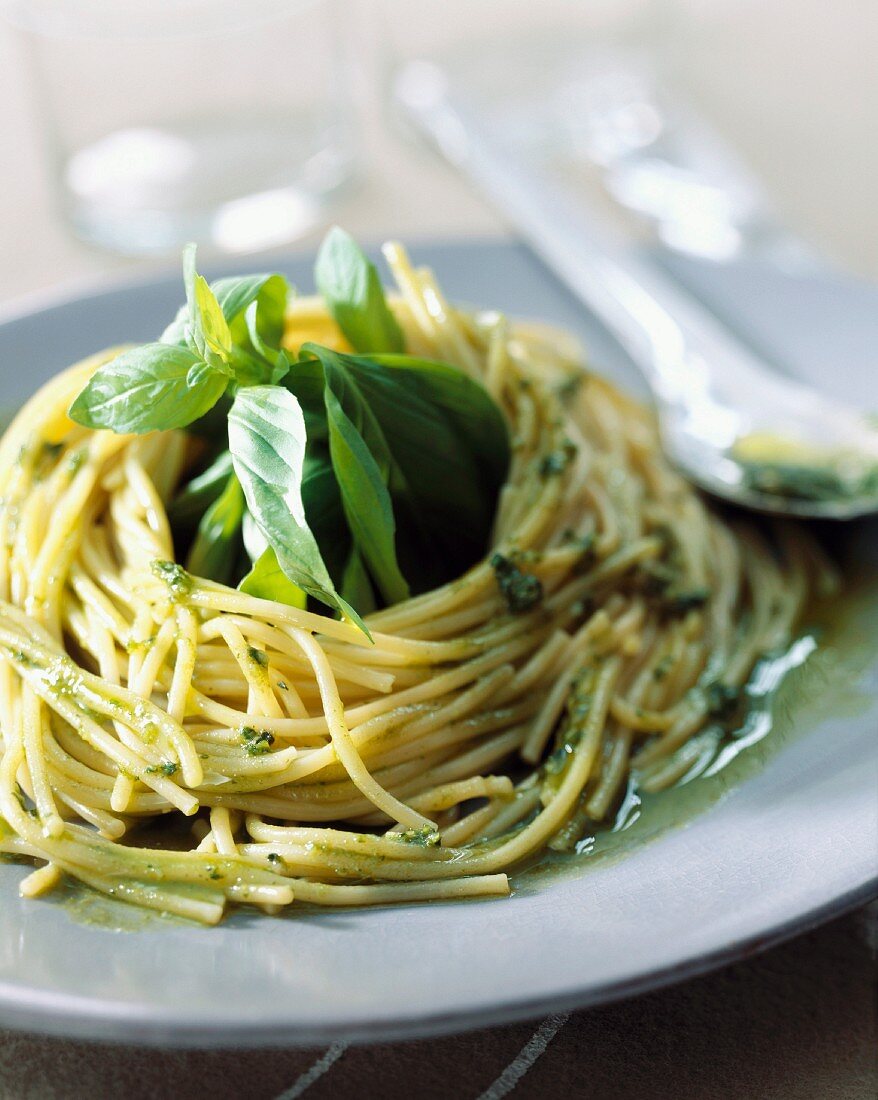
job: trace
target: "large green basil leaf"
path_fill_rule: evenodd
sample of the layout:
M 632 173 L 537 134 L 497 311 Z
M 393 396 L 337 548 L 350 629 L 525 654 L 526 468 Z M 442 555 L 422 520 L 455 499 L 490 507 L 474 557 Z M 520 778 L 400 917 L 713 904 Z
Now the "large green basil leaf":
M 335 226 L 327 234 L 319 251 L 315 267 L 315 282 L 330 312 L 344 335 L 355 350 L 362 352 L 400 352 L 405 348 L 401 330 L 386 301 L 378 272 L 350 235 Z
M 132 348 L 97 369 L 71 406 L 69 416 L 76 422 L 90 428 L 107 428 L 119 433 L 143 433 L 155 430 L 168 430 L 183 427 L 207 413 L 225 392 L 229 379 L 225 373 L 207 365 L 198 354 L 187 348 L 158 343 Z
M 235 471 L 243 489 L 250 513 L 274 550 L 282 570 L 288 578 L 316 599 L 338 610 L 366 631 L 360 616 L 338 593 L 323 560 L 318 544 L 307 523 L 302 496 L 302 486 L 306 441 L 305 421 L 300 405 L 292 393 L 277 386 L 242 387 L 236 395 L 229 416 L 229 442 Z

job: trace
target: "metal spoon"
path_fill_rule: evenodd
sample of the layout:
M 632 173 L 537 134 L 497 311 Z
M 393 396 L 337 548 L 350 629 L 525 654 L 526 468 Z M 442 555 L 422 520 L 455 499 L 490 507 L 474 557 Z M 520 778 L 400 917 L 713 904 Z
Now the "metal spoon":
M 794 442 L 820 456 L 842 455 L 865 471 L 878 470 L 878 429 L 859 412 L 806 385 L 781 376 L 732 336 L 710 313 L 609 233 L 584 220 L 581 207 L 552 176 L 467 105 L 453 100 L 440 69 L 425 62 L 410 63 L 397 83 L 396 95 L 409 117 L 440 151 L 490 196 L 533 247 L 627 351 L 653 389 L 664 451 L 686 476 L 707 491 L 737 504 L 763 511 L 804 517 L 846 519 L 878 511 L 878 489 L 858 492 L 855 482 L 831 499 L 809 499 L 763 491 L 753 485 L 751 466 L 735 455 L 736 443 L 756 433 Z

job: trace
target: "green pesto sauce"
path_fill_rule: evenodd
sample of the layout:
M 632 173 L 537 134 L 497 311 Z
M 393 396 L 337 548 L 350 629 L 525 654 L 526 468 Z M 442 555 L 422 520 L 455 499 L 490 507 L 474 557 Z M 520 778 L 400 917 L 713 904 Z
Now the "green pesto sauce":
M 499 553 L 494 553 L 489 562 L 494 571 L 497 584 L 511 614 L 523 614 L 533 609 L 541 603 L 543 596 L 543 587 L 538 577 L 521 569 L 512 556 L 507 557 Z
M 709 761 L 699 761 L 674 787 L 653 793 L 640 791 L 633 778 L 612 823 L 585 836 L 574 852 L 544 851 L 511 877 L 514 893 L 530 893 L 563 875 L 580 874 L 590 866 L 618 858 L 684 824 L 722 800 L 734 788 L 760 771 L 784 746 L 829 718 L 862 714 L 869 710 L 871 698 L 862 681 L 878 660 L 878 578 L 861 575 L 848 580 L 846 594 L 831 607 L 817 605 L 810 617 L 815 632 L 805 632 L 785 655 L 763 662 L 755 677 L 767 686 L 774 680 L 780 681 L 750 707 L 740 731 L 724 739 Z
M 833 449 L 816 447 L 777 434 L 756 432 L 740 437 L 730 449 L 730 455 L 740 463 L 745 487 L 757 492 L 793 500 L 816 502 L 842 502 L 878 496 L 878 464 L 872 455 L 841 447 Z
M 150 568 L 154 576 L 166 583 L 171 599 L 180 600 L 186 597 L 192 590 L 194 583 L 194 579 L 182 566 L 175 562 L 162 560 L 155 560 L 150 563 Z
M 68 877 L 60 887 L 45 900 L 60 902 L 67 916 L 79 924 L 112 932 L 126 932 L 155 931 L 161 928 L 185 927 L 202 928 L 200 924 L 175 915 L 135 905 L 109 897 Z

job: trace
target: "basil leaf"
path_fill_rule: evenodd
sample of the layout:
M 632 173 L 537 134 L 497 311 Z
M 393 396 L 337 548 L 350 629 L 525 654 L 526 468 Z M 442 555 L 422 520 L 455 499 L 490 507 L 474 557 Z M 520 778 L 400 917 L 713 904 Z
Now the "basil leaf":
M 198 355 L 189 349 L 155 342 L 125 352 L 98 368 L 70 407 L 69 414 L 74 421 L 89 428 L 107 428 L 119 433 L 142 433 L 183 427 L 202 416 L 212 408 L 224 393 L 229 379 L 225 374 L 206 365 Z
M 286 352 L 282 349 L 273 348 L 265 342 L 260 321 L 261 317 L 258 301 L 253 301 L 246 309 L 244 313 L 244 320 L 246 331 L 246 336 L 261 358 L 262 369 L 265 374 L 266 363 L 270 367 L 268 375 L 264 380 L 267 384 L 276 384 L 282 380 L 290 369 L 290 361 Z
M 376 357 L 376 362 L 360 361 L 351 365 L 360 390 L 381 425 L 398 473 L 389 483 L 397 518 L 399 562 L 413 590 L 422 591 L 462 572 L 484 554 L 488 545 L 499 493 L 507 473 L 510 455 L 507 426 L 500 410 L 484 389 L 457 368 L 420 359 Z
M 222 492 L 203 514 L 186 561 L 186 570 L 194 575 L 211 579 L 223 584 L 230 584 L 236 575 L 241 545 L 241 529 L 244 512 L 244 495 L 235 474 L 227 476 L 225 487 Z
M 289 579 L 281 569 L 274 551 L 269 545 L 256 561 L 251 569 L 238 585 L 239 590 L 255 597 L 272 600 L 291 606 L 305 609 L 307 601 L 307 594 Z
M 273 370 L 272 364 L 257 354 L 247 350 L 239 345 L 235 345 L 232 350 L 228 361 L 237 385 L 242 386 L 272 384 Z
M 207 361 L 211 356 L 224 360 L 231 346 L 231 337 L 225 317 L 207 283 L 196 271 L 196 246 L 190 242 L 183 250 L 183 274 L 187 301 L 188 321 L 186 336 L 189 346 Z
M 321 550 L 324 562 L 337 588 L 341 589 L 345 568 L 353 546 L 353 542 L 344 512 L 341 494 L 332 464 L 328 444 L 313 444 L 309 433 L 303 473 L 302 494 L 307 522 Z
M 289 372 L 291 365 L 290 359 L 285 350 L 281 349 L 277 353 L 272 371 L 269 380 L 269 384 L 275 385 L 280 383 Z
M 402 332 L 387 304 L 377 270 L 364 254 L 351 236 L 337 226 L 329 231 L 320 248 L 315 267 L 315 282 L 330 312 L 344 335 L 355 350 L 362 352 L 400 352 L 405 348 Z
M 229 325 L 216 299 L 203 276 L 197 275 L 195 281 L 195 299 L 197 306 L 198 325 L 207 347 L 225 359 L 231 350 L 232 340 Z
M 337 609 L 368 633 L 359 615 L 337 592 L 322 557 L 317 543 L 307 523 L 302 498 L 302 481 L 306 440 L 305 423 L 301 408 L 292 393 L 278 387 L 259 386 L 243 388 L 236 395 L 229 416 L 229 440 L 235 471 L 243 489 L 249 510 L 275 552 L 282 570 L 289 579 L 321 602 Z
M 291 384 L 301 403 L 309 430 L 309 474 L 303 492 L 307 516 L 324 554 L 327 567 L 345 595 L 353 588 L 368 593 L 369 606 L 375 605 L 371 586 L 350 580 L 366 570 L 386 603 L 395 603 L 407 598 L 410 590 L 397 562 L 393 506 L 386 486 L 393 462 L 381 429 L 344 366 L 345 359 L 324 348 L 308 345 L 305 353 L 318 355 L 317 360 L 299 362 L 293 369 L 294 380 Z M 358 573 L 351 573 L 351 551 L 359 553 Z M 315 465 L 319 462 L 319 482 L 315 480 Z
M 362 615 L 366 615 L 377 609 L 378 605 L 369 575 L 358 550 L 354 548 L 351 552 L 344 570 L 341 583 L 341 589 L 344 596 L 352 605 L 356 606 Z
M 272 381 L 267 375 L 266 366 L 252 353 L 257 346 L 251 337 L 250 327 L 245 318 L 247 310 L 255 303 L 255 325 L 259 338 L 259 352 L 264 352 L 269 363 L 275 363 L 283 336 L 286 306 L 289 289 L 286 279 L 280 274 L 260 274 L 220 279 L 210 284 L 210 289 L 228 325 L 231 336 L 231 361 L 238 379 L 246 384 L 253 384 L 251 377 L 259 382 Z M 187 334 L 190 311 L 188 303 L 180 307 L 174 320 L 162 333 L 160 342 L 187 347 Z
M 355 424 L 346 414 L 332 389 L 332 381 L 329 377 L 325 397 L 332 465 L 340 489 L 345 514 L 359 554 L 367 565 L 385 601 L 390 605 L 408 598 L 409 589 L 397 562 L 395 546 L 395 526 L 391 499 L 378 464 Z
M 508 472 L 510 453 L 507 423 L 499 407 L 483 386 L 458 368 L 446 363 L 404 355 L 373 355 L 367 362 L 393 369 L 386 376 L 369 369 L 361 381 L 383 411 L 396 390 L 405 390 L 412 412 L 426 413 L 431 406 L 435 416 L 440 416 L 459 439 L 465 450 L 478 467 L 479 479 L 492 493 L 498 491 Z M 375 385 L 376 381 L 384 383 L 380 391 Z

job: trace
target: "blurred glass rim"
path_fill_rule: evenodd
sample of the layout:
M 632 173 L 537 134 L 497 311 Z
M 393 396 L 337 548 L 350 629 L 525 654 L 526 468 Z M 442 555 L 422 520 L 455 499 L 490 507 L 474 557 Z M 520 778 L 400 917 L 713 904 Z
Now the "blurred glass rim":
M 318 6 L 327 8 L 335 5 L 335 0 L 0 0 L 0 15 L 14 27 L 36 37 L 67 39 L 121 39 L 200 37 L 246 31 L 262 24 L 269 24 Z

